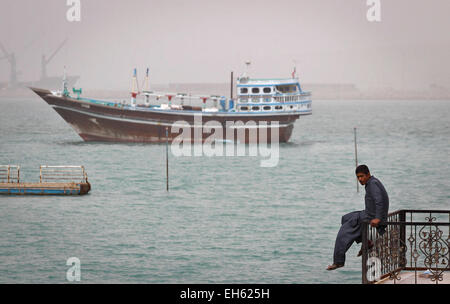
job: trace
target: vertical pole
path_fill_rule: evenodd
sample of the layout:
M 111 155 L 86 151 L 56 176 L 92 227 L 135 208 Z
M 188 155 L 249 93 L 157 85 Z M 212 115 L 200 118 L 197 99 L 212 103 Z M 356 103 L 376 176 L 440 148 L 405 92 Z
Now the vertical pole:
M 368 284 L 367 272 L 368 248 L 368 226 L 367 222 L 363 222 L 361 225 L 362 246 L 362 284 Z
M 230 84 L 231 82 L 230 89 L 230 99 L 233 99 L 233 71 L 231 71 L 231 80 Z
M 358 161 L 357 150 L 357 142 L 356 127 L 354 127 L 354 140 L 355 156 L 355 169 L 358 165 Z M 356 178 L 357 192 L 358 194 L 359 192 L 359 184 L 357 179 Z
M 168 127 L 165 128 L 166 132 L 166 190 L 168 193 L 169 189 L 169 179 L 168 162 Z
M 406 214 L 405 210 L 401 210 L 399 216 L 399 222 L 403 223 L 404 224 L 400 226 L 400 238 L 399 242 L 400 252 L 401 257 L 399 266 L 402 268 L 406 267 L 406 225 L 404 225 L 406 221 Z M 411 247 L 409 251 L 412 251 Z M 401 247 L 404 246 L 404 248 Z
M 69 92 L 67 88 L 67 83 L 66 70 L 66 66 L 64 66 L 63 84 L 63 96 L 67 97 L 69 94 Z

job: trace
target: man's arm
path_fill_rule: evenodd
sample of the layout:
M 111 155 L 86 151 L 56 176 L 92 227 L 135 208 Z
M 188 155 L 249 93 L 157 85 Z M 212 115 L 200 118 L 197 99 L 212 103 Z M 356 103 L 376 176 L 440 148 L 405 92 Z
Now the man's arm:
M 383 198 L 382 190 L 377 183 L 372 183 L 370 186 L 370 192 L 372 196 L 373 200 L 375 204 L 375 217 L 376 218 L 371 221 L 371 226 L 376 227 L 381 221 L 384 217 L 386 210 L 385 202 Z

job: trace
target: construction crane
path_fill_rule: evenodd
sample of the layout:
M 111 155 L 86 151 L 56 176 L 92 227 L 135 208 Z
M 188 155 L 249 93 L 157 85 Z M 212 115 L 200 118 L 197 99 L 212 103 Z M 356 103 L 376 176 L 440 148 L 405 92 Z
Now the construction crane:
M 16 61 L 15 54 L 13 53 L 9 53 L 5 48 L 1 42 L 0 43 L 0 47 L 2 51 L 4 56 L 2 57 L 0 57 L 0 60 L 6 59 L 9 61 L 10 65 L 10 77 L 9 86 L 13 86 L 17 85 L 17 76 Z
M 41 80 L 45 79 L 48 77 L 47 74 L 47 66 L 49 63 L 59 51 L 65 44 L 67 41 L 67 37 L 58 47 L 50 56 L 48 59 L 46 58 L 45 54 L 42 55 L 41 60 Z

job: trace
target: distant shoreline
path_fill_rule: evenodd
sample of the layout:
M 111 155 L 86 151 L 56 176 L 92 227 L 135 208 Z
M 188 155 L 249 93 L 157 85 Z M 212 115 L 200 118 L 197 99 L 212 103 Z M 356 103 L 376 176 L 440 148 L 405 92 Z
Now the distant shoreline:
M 302 84 L 302 90 L 312 92 L 312 96 L 313 100 L 349 100 L 347 99 L 357 100 L 450 100 L 450 89 L 434 85 L 430 85 L 426 90 L 418 91 L 398 90 L 393 88 L 385 87 L 361 89 L 352 84 Z M 151 85 L 151 90 L 163 92 L 219 95 L 230 98 L 230 87 L 229 83 L 170 83 L 168 84 L 157 84 Z M 129 99 L 129 91 L 124 89 L 95 89 L 83 88 L 83 95 L 92 97 L 125 99 Z M 0 98 L 29 97 L 35 95 L 30 89 L 25 88 L 8 89 L 4 88 L 0 90 Z M 234 91 L 232 96 L 237 97 Z M 76 89 L 80 87 L 75 85 Z

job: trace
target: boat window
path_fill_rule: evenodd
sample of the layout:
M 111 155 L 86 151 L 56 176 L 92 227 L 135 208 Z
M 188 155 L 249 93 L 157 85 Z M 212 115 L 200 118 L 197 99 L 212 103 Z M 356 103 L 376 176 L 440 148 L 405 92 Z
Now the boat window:
M 259 97 L 253 97 L 252 100 L 252 102 L 256 102 L 255 103 L 259 102 Z
M 253 106 L 252 109 L 254 111 L 259 111 L 260 109 L 260 107 L 258 106 Z
M 241 88 L 240 91 L 240 93 L 244 94 L 248 93 L 248 88 Z
M 266 93 L 271 93 L 271 88 L 269 87 L 265 87 L 264 89 L 263 87 L 263 92 Z
M 246 98 L 240 98 L 239 101 L 241 103 L 247 103 L 248 101 L 248 99 Z
M 284 107 L 280 105 L 276 105 L 278 106 L 275 106 L 275 110 L 282 110 L 283 108 Z
M 259 93 L 260 92 L 259 88 L 252 88 L 252 93 Z
M 271 110 L 271 106 L 264 106 L 263 109 L 266 110 Z
M 246 106 L 241 106 L 240 109 L 242 111 L 248 111 L 248 107 Z
M 267 102 L 271 102 L 271 98 L 264 98 L 264 101 Z
M 276 88 L 278 91 L 285 92 L 295 92 L 296 90 L 296 85 L 278 85 L 280 86 L 276 86 Z

